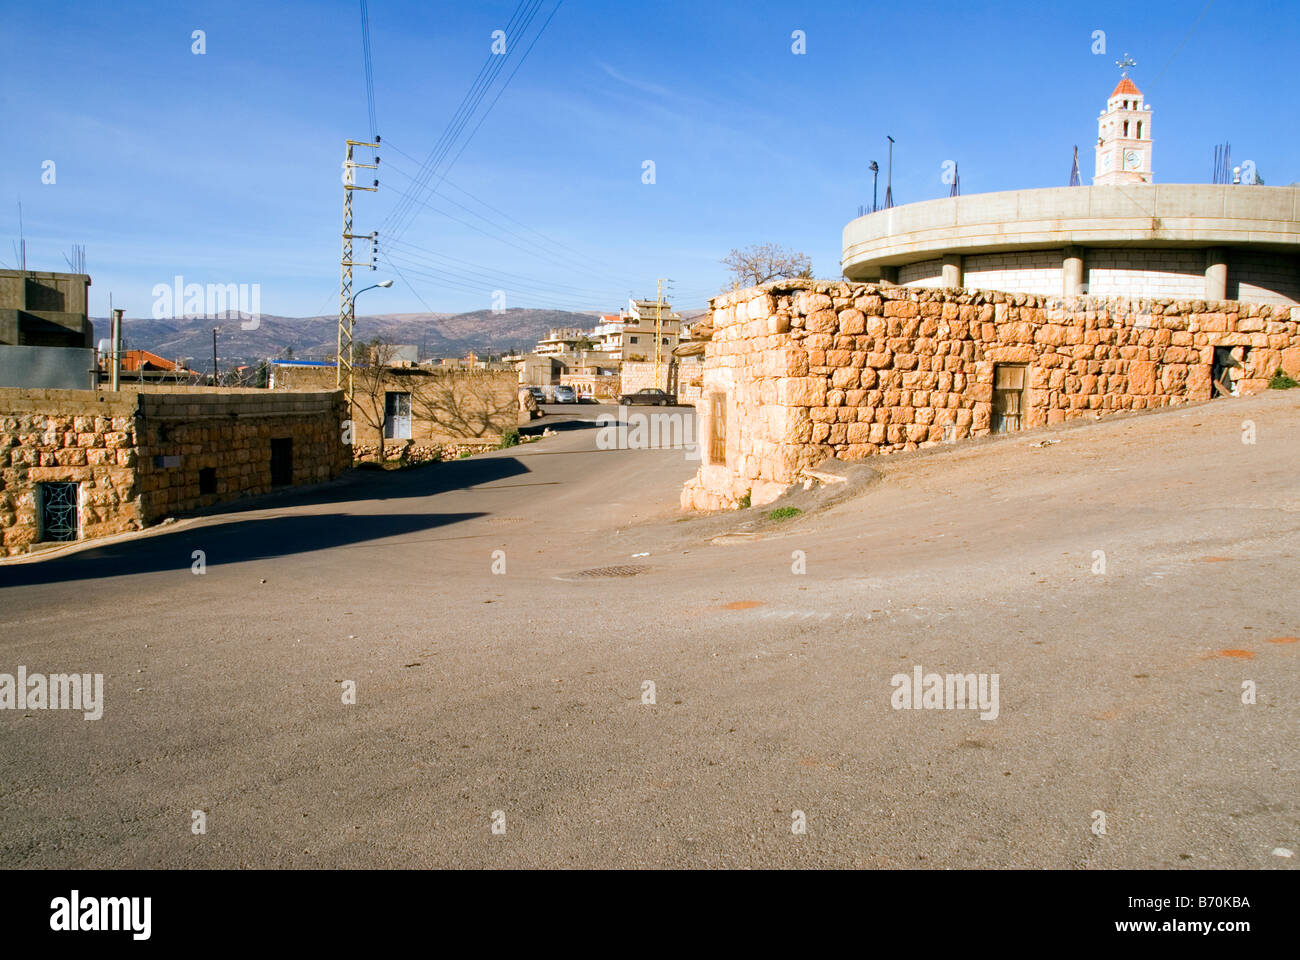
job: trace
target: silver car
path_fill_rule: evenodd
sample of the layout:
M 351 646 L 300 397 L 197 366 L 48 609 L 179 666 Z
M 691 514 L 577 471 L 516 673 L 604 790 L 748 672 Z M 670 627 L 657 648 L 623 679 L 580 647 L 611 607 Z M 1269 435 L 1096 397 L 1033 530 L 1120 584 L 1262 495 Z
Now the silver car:
M 555 403 L 577 403 L 576 393 L 572 387 L 567 385 L 557 385 L 554 392 Z

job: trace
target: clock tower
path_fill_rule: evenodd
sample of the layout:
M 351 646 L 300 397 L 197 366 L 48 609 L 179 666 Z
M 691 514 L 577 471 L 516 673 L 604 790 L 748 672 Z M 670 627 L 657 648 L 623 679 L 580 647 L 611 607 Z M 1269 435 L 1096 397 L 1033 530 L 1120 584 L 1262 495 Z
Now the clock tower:
M 1107 109 L 1099 116 L 1099 131 L 1096 149 L 1096 164 L 1095 185 L 1110 185 L 1130 183 L 1149 183 L 1153 182 L 1152 165 L 1151 108 L 1144 103 L 1142 94 L 1125 71 L 1107 102 Z M 1126 56 L 1116 64 L 1122 67 L 1132 66 L 1136 63 Z

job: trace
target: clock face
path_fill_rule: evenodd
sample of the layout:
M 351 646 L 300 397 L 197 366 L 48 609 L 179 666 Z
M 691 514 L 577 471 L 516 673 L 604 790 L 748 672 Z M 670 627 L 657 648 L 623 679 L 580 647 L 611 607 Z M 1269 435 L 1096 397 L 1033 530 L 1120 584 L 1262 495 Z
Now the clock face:
M 1125 162 L 1129 169 L 1139 169 L 1141 165 L 1141 155 L 1136 151 L 1128 151 L 1125 157 Z

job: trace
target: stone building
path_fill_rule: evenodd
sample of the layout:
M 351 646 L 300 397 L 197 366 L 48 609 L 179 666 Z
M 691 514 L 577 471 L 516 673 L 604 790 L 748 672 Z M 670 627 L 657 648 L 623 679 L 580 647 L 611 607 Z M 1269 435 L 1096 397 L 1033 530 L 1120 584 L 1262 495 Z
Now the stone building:
M 93 327 L 88 315 L 88 289 L 92 280 L 85 274 L 43 272 L 20 270 L 0 270 L 0 387 L 92 389 L 96 381 L 96 363 L 93 345 Z
M 14 270 L 0 270 L 0 345 L 89 348 L 93 346 L 93 328 L 88 316 L 88 290 L 92 280 L 88 275 Z
M 990 289 L 1047 295 L 1228 300 L 1285 305 L 1300 304 L 1300 188 L 1213 184 L 1154 184 L 1152 170 L 1151 107 L 1126 75 L 1109 97 L 1099 120 L 1094 186 L 1019 190 L 950 197 L 894 207 L 855 218 L 843 230 L 842 271 L 847 279 L 921 287 Z
M 1226 301 L 1045 296 L 964 289 L 932 289 L 865 283 L 787 280 L 721 295 L 712 301 L 712 336 L 706 345 L 698 430 L 703 446 L 701 468 L 681 494 L 687 509 L 734 509 L 748 495 L 754 505 L 770 502 L 826 457 L 852 459 L 1061 421 L 1260 391 L 1278 368 L 1300 378 L 1300 308 Z
M 475 368 L 410 365 L 368 367 L 360 364 L 355 368 L 352 418 L 357 444 L 377 443 L 382 435 L 386 449 L 398 450 L 405 444 L 466 440 L 499 440 L 507 429 L 518 426 L 518 380 L 513 370 L 491 370 Z M 334 390 L 336 372 L 334 364 L 278 360 L 272 364 L 271 385 L 273 391 Z
M 153 387 L 138 390 L 128 387 L 117 393 L 83 390 L 0 390 L 0 554 L 19 555 L 42 543 L 88 539 L 142 528 L 165 517 L 288 486 L 331 480 L 351 463 L 350 450 L 342 443 L 343 397 L 341 392 L 278 394 L 256 389 Z

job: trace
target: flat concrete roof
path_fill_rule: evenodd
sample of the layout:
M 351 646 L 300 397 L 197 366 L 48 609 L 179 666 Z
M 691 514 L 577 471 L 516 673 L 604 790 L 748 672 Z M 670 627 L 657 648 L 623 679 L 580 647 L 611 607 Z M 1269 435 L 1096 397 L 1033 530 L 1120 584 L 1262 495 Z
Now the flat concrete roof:
M 1193 184 L 1131 184 L 1004 191 L 925 201 L 883 210 L 851 220 L 843 230 L 842 269 L 848 279 L 871 278 L 879 267 L 936 259 L 945 254 L 968 254 L 1083 246 L 1189 247 L 1242 246 L 1300 254 L 1300 187 Z

